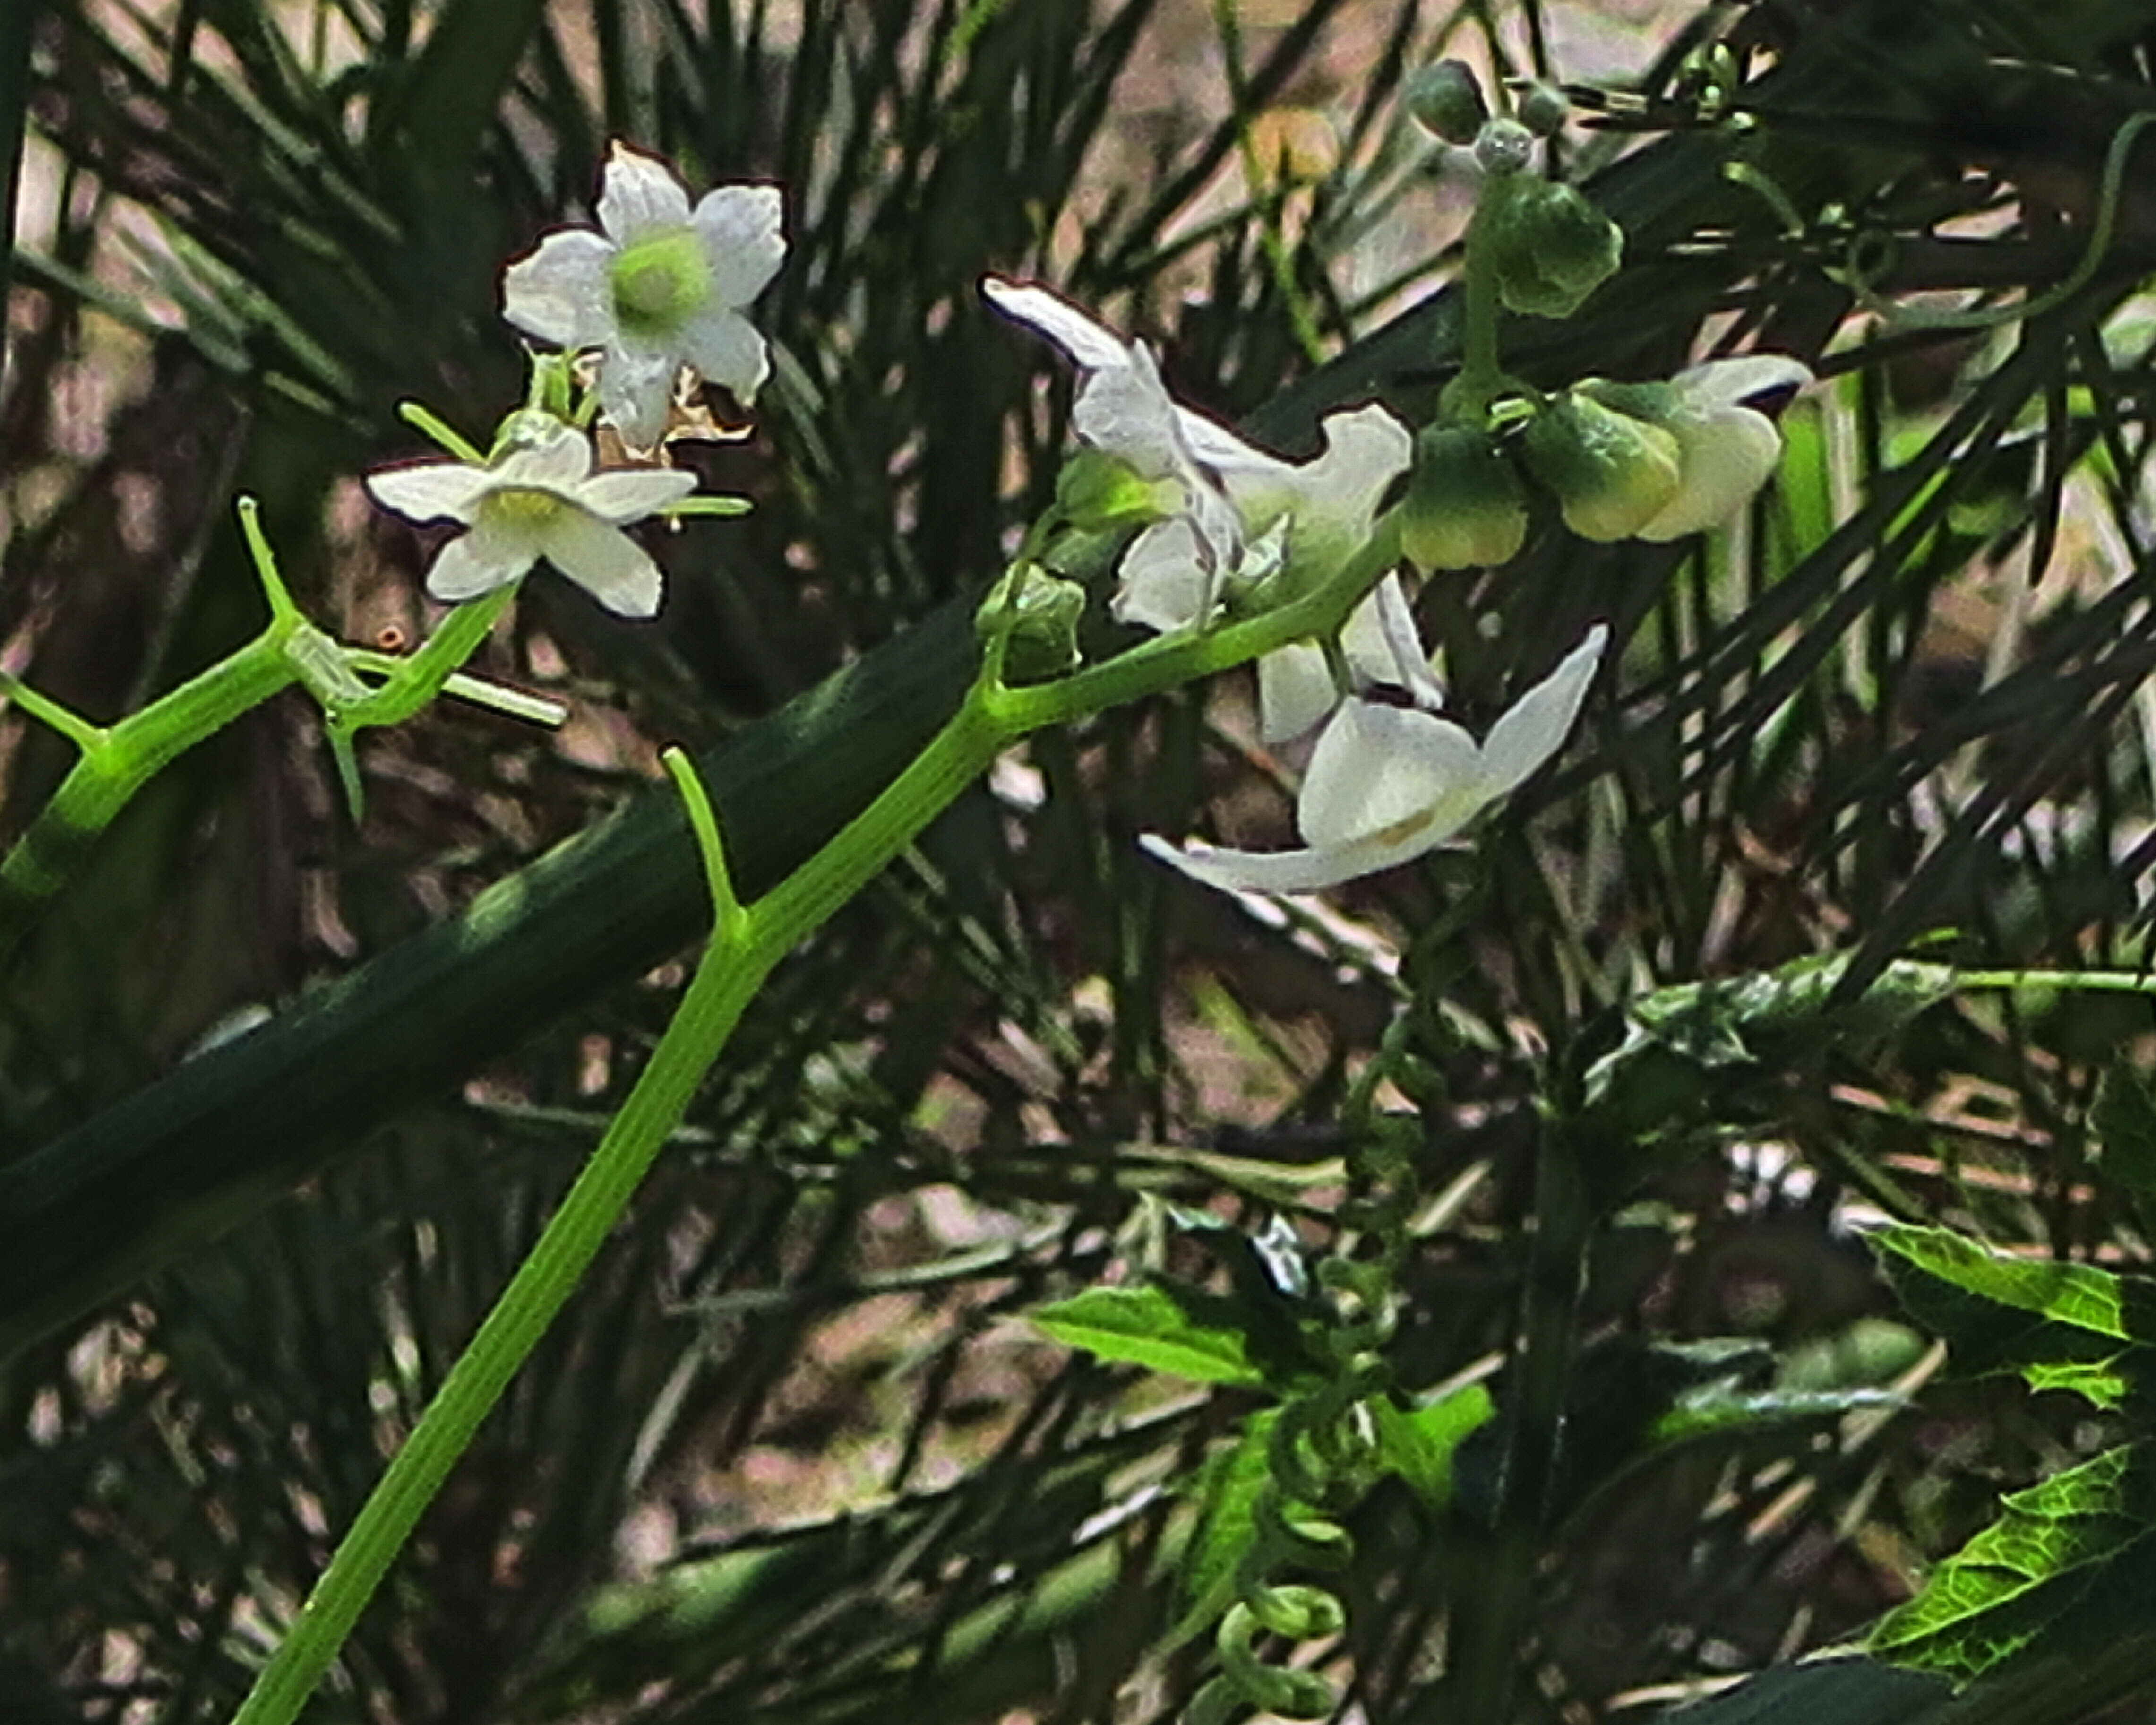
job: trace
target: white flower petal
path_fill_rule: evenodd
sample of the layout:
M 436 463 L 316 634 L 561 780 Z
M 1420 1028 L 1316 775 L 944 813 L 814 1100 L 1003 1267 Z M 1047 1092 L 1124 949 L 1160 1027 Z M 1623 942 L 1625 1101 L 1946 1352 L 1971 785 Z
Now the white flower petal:
M 578 484 L 572 493 L 575 502 L 605 522 L 619 526 L 646 518 L 696 489 L 696 475 L 676 469 L 624 469 L 598 473 Z
M 476 598 L 519 579 L 536 562 L 536 552 L 506 536 L 487 532 L 483 526 L 456 537 L 444 546 L 429 570 L 425 583 L 429 594 L 445 603 L 454 603 Z
M 1018 283 L 993 276 L 983 276 L 979 287 L 984 298 L 1002 314 L 1030 328 L 1055 343 L 1081 369 L 1101 370 L 1129 364 L 1132 344 L 1075 305 L 1036 285 Z
M 1174 408 L 1178 431 L 1187 450 L 1221 480 L 1246 519 L 1255 521 L 1265 503 L 1274 500 L 1283 487 L 1292 489 L 1295 465 L 1253 445 L 1213 418 L 1178 403 Z
M 1327 889 L 1412 860 L 1435 848 L 1442 840 L 1381 835 L 1343 846 L 1271 852 L 1255 852 L 1214 847 L 1194 839 L 1179 850 L 1152 834 L 1143 834 L 1140 843 L 1147 852 L 1200 882 L 1223 889 L 1273 892 L 1306 892 Z
M 485 469 L 460 461 L 429 461 L 373 472 L 364 478 L 364 487 L 377 504 L 418 523 L 449 519 L 469 525 L 474 518 L 481 499 L 495 486 L 495 480 Z
M 644 450 L 656 444 L 665 429 L 680 361 L 677 354 L 624 344 L 608 347 L 599 372 L 598 392 L 605 415 L 631 447 Z
M 534 250 L 507 265 L 502 280 L 502 311 L 508 322 L 540 339 L 571 350 L 603 344 L 614 331 L 608 270 L 616 249 L 601 236 L 588 229 L 570 229 L 546 235 Z
M 1125 362 L 1088 372 L 1080 386 L 1072 411 L 1072 428 L 1081 439 L 1127 465 L 1142 479 L 1154 481 L 1170 477 L 1185 478 L 1190 461 L 1177 421 L 1178 408 L 1168 393 L 1150 353 L 1140 346 L 1132 349 Z
M 615 614 L 634 618 L 649 617 L 658 611 L 662 592 L 662 577 L 654 562 L 620 529 L 581 509 L 568 509 L 551 522 L 544 538 L 542 553 L 555 567 Z
M 1307 530 L 1366 536 L 1383 494 L 1412 461 L 1413 438 L 1405 425 L 1382 405 L 1373 403 L 1351 412 L 1328 415 L 1322 423 L 1327 445 L 1319 458 L 1298 471 L 1303 501 L 1298 516 Z
M 1396 572 L 1388 573 L 1351 616 L 1342 642 L 1357 672 L 1370 682 L 1405 688 L 1420 709 L 1433 713 L 1443 711 L 1445 698 L 1424 651 L 1401 579 Z
M 518 486 L 567 495 L 591 472 L 596 456 L 586 434 L 550 416 L 533 413 L 521 416 L 511 447 L 487 471 L 492 490 Z
M 1703 410 L 1734 404 L 1780 389 L 1808 386 L 1815 376 L 1805 364 L 1787 355 L 1752 354 L 1709 361 L 1677 374 L 1671 382 L 1686 400 Z
M 723 386 L 744 406 L 750 405 L 771 370 L 765 340 L 749 321 L 737 312 L 713 304 L 692 316 L 680 334 L 680 344 L 688 362 L 707 381 Z
M 1262 656 L 1258 664 L 1261 741 L 1271 746 L 1303 735 L 1329 715 L 1341 698 L 1323 650 L 1314 643 L 1297 642 Z
M 1664 508 L 1636 530 L 1636 536 L 1659 543 L 1704 531 L 1732 519 L 1763 485 L 1779 462 L 1782 444 L 1778 429 L 1764 415 L 1746 407 L 1722 408 L 1700 422 L 1674 426 L 1680 452 L 1680 483 L 1677 493 Z
M 778 187 L 770 185 L 731 185 L 713 189 L 699 202 L 690 219 L 701 240 L 711 270 L 714 295 L 724 306 L 746 307 L 769 283 L 782 264 L 787 246 L 782 231 L 783 203 Z
M 1358 699 L 1343 702 L 1318 739 L 1298 798 L 1297 824 L 1306 840 L 1321 850 L 1336 849 L 1383 833 L 1394 832 L 1404 840 L 1435 832 L 1420 848 L 1427 849 L 1456 833 L 1486 801 L 1480 754 L 1473 738 L 1458 725 L 1428 713 Z
M 1188 520 L 1179 516 L 1147 526 L 1127 548 L 1120 567 L 1121 584 L 1111 606 L 1116 620 L 1164 633 L 1197 624 L 1205 614 L 1214 592 L 1214 581 L 1203 560 L 1196 531 Z
M 603 170 L 597 214 L 605 234 L 619 246 L 625 246 L 654 228 L 682 226 L 690 221 L 690 211 L 686 192 L 665 162 L 615 141 Z
M 1609 636 L 1606 625 L 1596 624 L 1548 676 L 1522 696 L 1496 723 L 1481 749 L 1481 768 L 1486 797 L 1493 798 L 1505 795 L 1522 783 L 1559 750 L 1571 729 L 1594 675 Z

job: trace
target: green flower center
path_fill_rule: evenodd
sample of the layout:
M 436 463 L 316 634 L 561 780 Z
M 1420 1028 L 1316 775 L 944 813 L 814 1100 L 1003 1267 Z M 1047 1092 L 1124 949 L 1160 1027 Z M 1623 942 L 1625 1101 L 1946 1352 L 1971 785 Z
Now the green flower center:
M 681 227 L 649 234 L 622 249 L 611 264 L 609 280 L 616 320 L 624 331 L 649 336 L 673 330 L 704 305 L 711 292 L 711 271 L 701 243 L 692 228 Z
M 568 501 L 548 490 L 513 486 L 490 492 L 480 501 L 480 511 L 489 525 L 497 531 L 526 537 L 541 535 L 574 506 Z

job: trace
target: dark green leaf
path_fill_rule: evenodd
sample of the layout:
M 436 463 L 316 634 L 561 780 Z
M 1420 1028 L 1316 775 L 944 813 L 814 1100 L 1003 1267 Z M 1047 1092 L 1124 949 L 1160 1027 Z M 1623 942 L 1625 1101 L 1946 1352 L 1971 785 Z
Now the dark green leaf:
M 2101 1145 L 2104 1171 L 2131 1191 L 2145 1222 L 2156 1214 L 2156 1086 L 2152 1086 L 2150 1076 L 2122 1061 L 2105 1073 L 2092 1110 L 2091 1125 Z
M 2008 1257 L 1950 1230 L 1895 1225 L 1876 1230 L 1867 1236 L 1881 1255 L 1882 1263 L 1913 1313 L 1927 1317 L 1927 1281 L 1944 1285 L 1990 1305 L 2115 1342 L 2156 1343 L 2156 1297 L 2147 1286 L 2085 1265 Z M 2010 1365 L 2046 1357 L 2037 1351 L 2001 1361 Z M 2021 1336 L 2032 1334 L 2025 1324 Z

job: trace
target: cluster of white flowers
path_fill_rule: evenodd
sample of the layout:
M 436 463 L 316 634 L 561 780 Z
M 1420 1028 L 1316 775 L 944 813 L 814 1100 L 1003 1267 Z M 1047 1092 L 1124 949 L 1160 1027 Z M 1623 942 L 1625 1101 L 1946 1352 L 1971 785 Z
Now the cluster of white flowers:
M 1278 605 L 1336 578 L 1368 544 L 1383 497 L 1414 466 L 1404 539 L 1425 567 L 1445 567 L 1462 548 L 1517 547 L 1525 530 L 1524 498 L 1490 437 L 1455 450 L 1433 429 L 1426 459 L 1406 424 L 1375 403 L 1325 417 L 1321 454 L 1298 464 L 1263 450 L 1170 396 L 1152 352 L 1042 286 L 988 277 L 981 288 L 991 305 L 1055 343 L 1081 372 L 1071 418 L 1077 438 L 1149 490 L 1152 517 L 1123 552 L 1112 610 L 1120 620 L 1163 632 L 1209 627 L 1224 613 Z M 1148 842 L 1186 873 L 1221 886 L 1308 891 L 1410 859 L 1445 842 L 1556 753 L 1573 722 L 1607 641 L 1599 624 L 1479 743 L 1449 718 L 1397 574 L 1388 574 L 1350 615 L 1334 653 L 1306 641 L 1267 654 L 1259 663 L 1260 729 L 1266 742 L 1287 741 L 1322 724 L 1296 807 L 1307 850 L 1265 855 Z M 627 449 L 648 453 L 664 441 L 685 373 L 719 384 L 747 406 L 771 369 L 764 339 L 743 314 L 783 261 L 780 196 L 772 186 L 723 186 L 695 203 L 665 164 L 616 144 L 603 172 L 596 228 L 553 232 L 505 271 L 502 307 L 509 322 L 591 368 L 598 406 Z M 373 473 L 366 484 L 377 503 L 418 522 L 451 521 L 467 530 L 443 546 L 427 575 L 429 593 L 452 603 L 493 592 L 546 561 L 617 614 L 648 618 L 660 607 L 661 573 L 623 527 L 682 504 L 695 480 L 659 459 L 602 470 L 588 433 L 546 412 L 512 414 L 484 461 L 427 461 Z M 1796 361 L 1757 356 L 1707 363 L 1660 385 L 1586 382 L 1541 405 L 1522 439 L 1527 466 L 1557 497 L 1568 525 L 1590 538 L 1675 539 L 1724 520 L 1762 485 L 1780 454 L 1779 432 L 1748 400 L 1810 379 Z M 1368 696 L 1380 685 L 1406 691 L 1409 706 Z
M 1290 562 L 1313 587 L 1339 571 L 1368 539 L 1380 499 L 1409 463 L 1412 434 L 1379 404 L 1328 415 L 1320 424 L 1326 448 L 1315 459 L 1297 465 L 1254 447 L 1221 424 L 1172 399 L 1150 352 L 1045 289 L 988 277 L 982 292 L 999 311 L 1050 339 L 1081 369 L 1072 424 L 1078 438 L 1149 480 L 1173 480 L 1175 490 L 1160 519 L 1143 529 L 1123 556 L 1112 611 L 1118 619 L 1163 632 L 1211 622 L 1222 603 Z M 1301 643 L 1267 655 L 1260 662 L 1260 726 L 1266 742 L 1282 742 L 1310 730 L 1338 699 L 1322 650 Z M 1385 651 L 1373 602 L 1364 602 L 1342 637 L 1348 660 L 1368 682 L 1396 682 L 1392 656 Z
M 598 404 L 626 447 L 647 452 L 662 439 L 685 367 L 749 405 L 770 369 L 764 339 L 742 313 L 774 276 L 784 256 L 779 193 L 773 186 L 722 186 L 690 207 L 686 192 L 665 163 L 616 144 L 604 168 L 597 211 L 600 229 L 570 228 L 552 234 L 505 271 L 503 314 L 517 327 L 573 355 L 595 355 Z M 470 529 L 443 547 L 427 574 L 429 593 L 448 603 L 474 598 L 518 580 L 543 559 L 617 614 L 639 619 L 656 614 L 663 587 L 658 565 L 621 528 L 680 502 L 696 485 L 694 475 L 660 464 L 599 470 L 589 435 L 543 412 L 513 415 L 485 462 L 429 461 L 374 472 L 365 483 L 377 504 L 418 522 L 450 521 Z
M 1374 403 L 1325 418 L 1323 453 L 1299 465 L 1261 450 L 1168 395 L 1152 353 L 1042 287 L 989 277 L 981 285 L 991 305 L 1054 342 L 1081 370 L 1071 421 L 1080 440 L 1158 488 L 1159 513 L 1123 552 L 1113 609 L 1118 619 L 1161 631 L 1204 627 L 1284 567 L 1307 592 L 1338 573 L 1369 539 L 1380 501 L 1414 459 L 1414 438 L 1387 408 Z M 1443 701 L 1395 574 L 1387 576 L 1351 615 L 1337 645 L 1356 691 L 1344 691 L 1322 647 L 1296 643 L 1260 660 L 1260 724 L 1265 742 L 1286 741 L 1322 722 L 1296 810 L 1307 850 L 1262 854 L 1147 839 L 1152 851 L 1196 878 L 1219 886 L 1276 891 L 1315 891 L 1414 858 L 1455 838 L 1481 811 L 1515 788 L 1557 752 L 1571 728 L 1607 643 L 1601 624 L 1498 721 L 1484 743 L 1440 714 Z M 1675 539 L 1723 521 L 1763 484 L 1780 454 L 1779 432 L 1746 401 L 1810 379 L 1797 361 L 1760 356 L 1709 362 L 1660 385 L 1584 384 L 1539 413 L 1527 444 L 1528 465 L 1557 495 L 1567 522 L 1588 537 Z M 1497 539 L 1517 547 L 1526 516 L 1510 494 L 1498 500 L 1509 518 Z M 1411 706 L 1363 697 L 1373 685 L 1407 690 Z

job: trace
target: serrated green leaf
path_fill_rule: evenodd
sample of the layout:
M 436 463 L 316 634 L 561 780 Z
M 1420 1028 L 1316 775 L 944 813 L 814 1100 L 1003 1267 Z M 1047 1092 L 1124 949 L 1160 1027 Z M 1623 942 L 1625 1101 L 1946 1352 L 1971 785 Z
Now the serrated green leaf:
M 1266 1458 L 1271 1430 L 1281 1414 L 1278 1409 L 1265 1409 L 1246 1419 L 1235 1445 L 1212 1457 L 1204 1476 L 1198 1528 L 1186 1550 L 1178 1583 L 1179 1609 L 1170 1645 L 1179 1645 L 1209 1629 L 1233 1600 L 1235 1568 L 1257 1538 L 1254 1508 L 1270 1476 Z
M 1453 1459 L 1459 1443 L 1495 1416 L 1495 1403 L 1486 1385 L 1476 1382 L 1427 1405 L 1407 1410 L 1382 1398 L 1373 1403 L 1380 1463 L 1397 1475 L 1432 1509 L 1442 1510 L 1450 1505 L 1453 1493 Z
M 2128 1377 L 2118 1369 L 2118 1361 L 2128 1357 L 2123 1354 L 2107 1360 L 2033 1362 L 2021 1368 L 2021 1374 L 2033 1390 L 2061 1390 L 2080 1394 L 2099 1408 L 2114 1410 L 2123 1404 L 2133 1387 Z
M 1904 1284 L 1901 1265 L 1912 1266 L 1925 1276 L 1992 1304 L 2116 1341 L 2156 1343 L 2156 1301 L 2148 1286 L 2084 1265 L 2008 1257 L 1949 1230 L 1897 1225 L 1874 1230 L 1868 1236 L 1900 1290 Z
M 1879 1621 L 1867 1643 L 1870 1651 L 1887 1659 L 1965 1680 L 1992 1673 L 2023 1658 L 2070 1651 L 2110 1633 L 2111 1620 L 2121 1609 L 2145 1617 L 2145 1601 L 2156 1579 L 2156 1532 L 2150 1522 L 2152 1473 L 2147 1445 L 2117 1448 L 2003 1501 L 2001 1517 L 1938 1568 L 1919 1595 Z
M 1087 1289 L 1072 1298 L 1034 1309 L 1029 1316 L 1034 1326 L 1052 1340 L 1111 1362 L 1140 1365 L 1154 1371 L 1201 1383 L 1255 1387 L 1265 1383 L 1265 1375 L 1252 1361 L 1245 1330 L 1196 1320 L 1167 1288 L 1149 1283 L 1129 1287 Z

